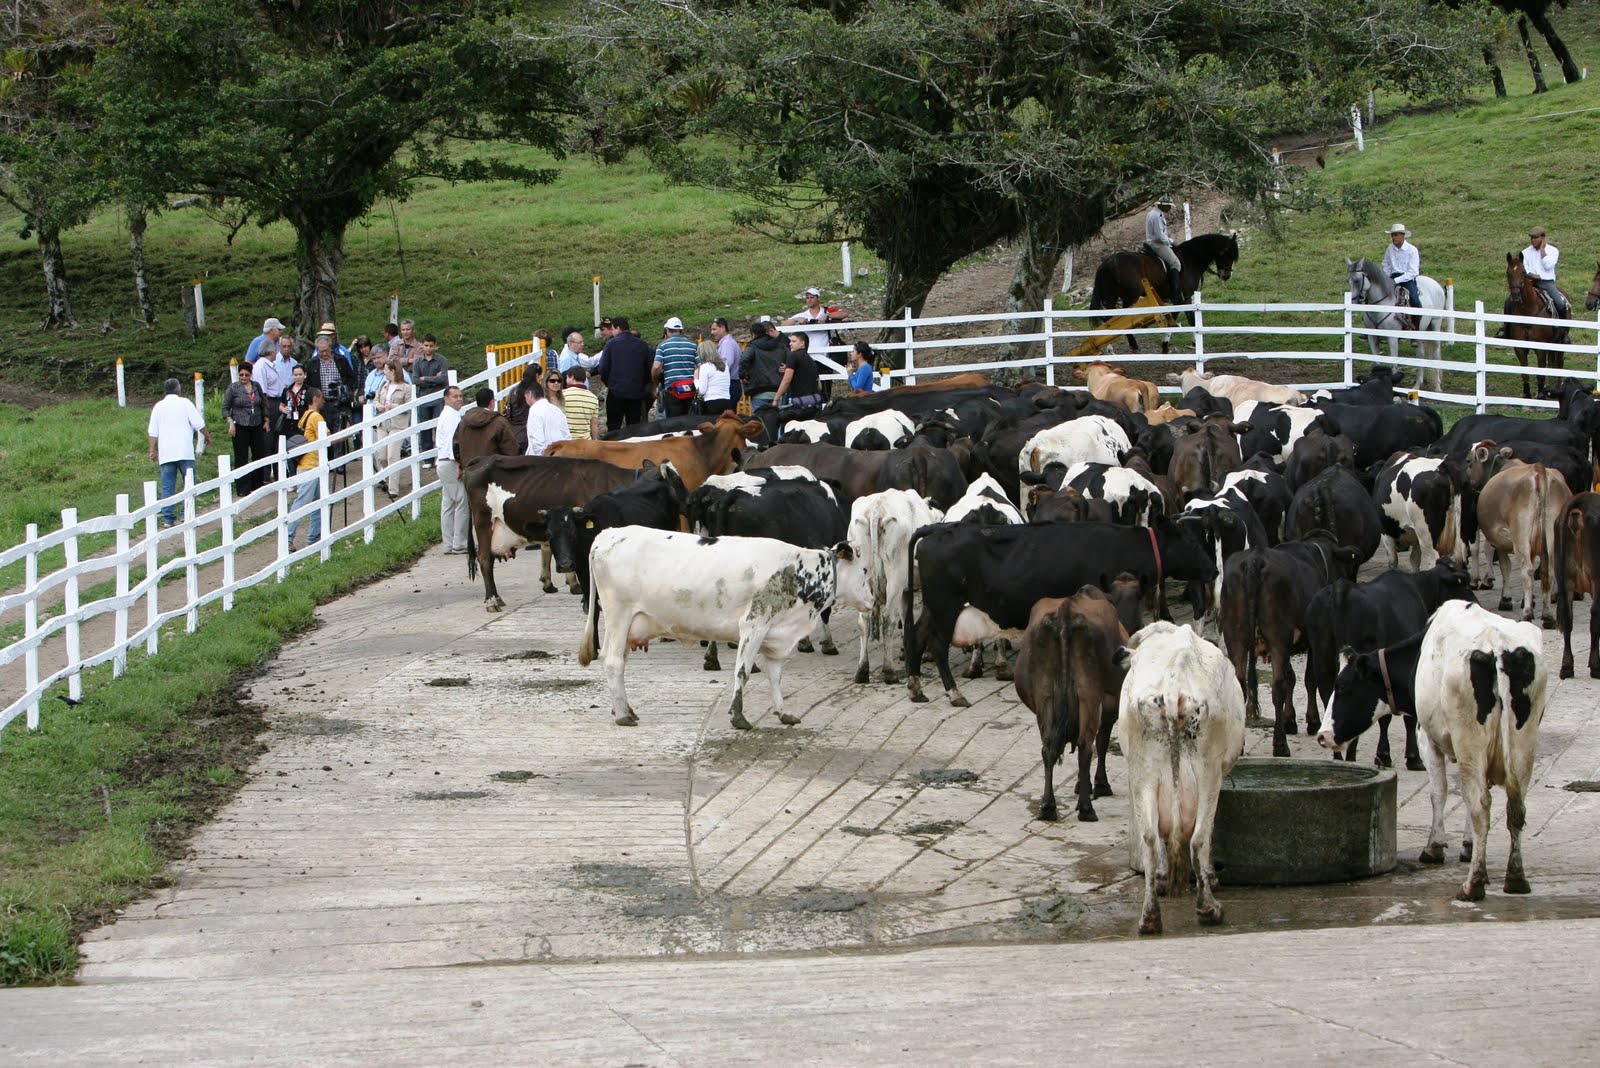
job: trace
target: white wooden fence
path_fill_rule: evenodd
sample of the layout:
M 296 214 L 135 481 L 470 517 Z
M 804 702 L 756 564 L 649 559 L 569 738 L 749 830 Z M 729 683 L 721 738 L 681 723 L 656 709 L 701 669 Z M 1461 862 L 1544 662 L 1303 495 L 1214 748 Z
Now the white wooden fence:
M 114 514 L 81 520 L 75 507 L 63 509 L 61 528 L 43 535 L 30 525 L 25 543 L 0 552 L 0 568 L 24 562 L 24 587 L 0 597 L 0 618 L 22 609 L 23 635 L 0 648 L 0 671 L 23 662 L 24 691 L 0 712 L 0 729 L 25 712 L 29 728 L 38 727 L 41 697 L 64 678 L 71 698 L 81 696 L 82 671 L 109 661 L 115 676 L 125 670 L 127 651 L 142 644 L 149 655 L 158 652 L 162 626 L 182 615 L 187 632 L 197 628 L 200 610 L 215 601 L 228 611 L 238 591 L 271 579 L 284 582 L 292 565 L 314 555 L 327 560 L 334 542 L 358 535 L 371 542 L 377 522 L 403 511 L 418 519 L 423 497 L 438 485 L 421 481 L 421 465 L 435 454 L 421 451 L 419 409 L 426 401 L 416 400 L 393 415 L 410 418 L 411 456 L 403 462 L 407 492 L 398 500 L 378 508 L 375 489 L 389 472 L 376 470 L 377 426 L 370 407 L 363 422 L 304 449 L 234 470 L 219 456 L 217 478 L 185 486 L 169 500 L 157 500 L 156 482 L 145 482 L 142 506 L 135 508 L 121 495 Z M 1346 386 L 1356 381 L 1357 364 L 1368 363 L 1362 307 L 1349 303 L 1211 304 L 1196 294 L 1192 303 L 1166 310 L 1194 315 L 1193 325 L 1148 327 L 1126 332 L 1149 340 L 1151 349 L 1168 332 L 1190 350 L 1176 357 L 1152 352 L 1116 356 L 1120 365 L 1181 360 L 1205 369 L 1207 362 L 1228 359 L 1231 365 L 1290 361 L 1325 365 L 1329 373 L 1294 383 L 1303 388 Z M 894 383 L 916 383 L 921 376 L 1038 367 L 1052 384 L 1067 367 L 1096 357 L 1071 358 L 1067 354 L 1092 335 L 1103 313 L 1056 309 L 1048 302 L 1040 313 L 935 317 L 847 323 L 831 326 L 863 337 L 889 327 L 898 337 L 878 348 L 902 353 L 905 366 L 884 376 Z M 1480 301 L 1471 312 L 1451 310 L 1438 338 L 1446 348 L 1440 361 L 1404 356 L 1392 361 L 1418 371 L 1437 368 L 1454 375 L 1439 389 L 1420 389 L 1420 399 L 1482 409 L 1491 404 L 1555 407 L 1554 401 L 1520 399 L 1522 370 L 1509 357 L 1510 343 L 1493 336 L 1504 322 L 1548 323 L 1487 313 Z M 232 483 L 237 476 L 320 449 L 326 462 L 331 446 L 350 443 L 361 430 L 363 444 L 305 473 L 296 472 L 238 499 Z M 290 552 L 287 535 L 293 492 L 309 477 L 320 482 L 321 542 Z M 1572 321 L 1576 342 L 1557 347 L 1574 367 L 1545 376 L 1600 384 L 1600 348 L 1596 322 Z M 86 654 L 81 646 L 84 623 L 108 614 L 114 617 L 113 639 L 103 648 Z M 237 555 L 259 541 L 276 546 L 271 562 L 244 576 L 234 574 Z M 183 606 L 160 610 L 156 591 L 165 578 L 182 572 L 187 586 Z M 59 635 L 65 642 L 65 664 L 46 674 L 40 668 L 40 648 Z M 83 604 L 84 580 L 109 574 L 115 577 L 115 592 Z M 81 560 L 80 539 L 113 533 L 115 551 Z M 468 391 L 534 359 L 529 357 L 495 367 L 459 383 Z M 332 527 L 333 505 L 359 497 L 361 517 L 339 528 Z M 839 345 L 814 353 L 835 379 L 850 347 Z M 1037 342 L 1040 355 L 1016 362 L 999 360 L 1000 347 Z M 221 561 L 224 575 L 218 588 L 200 593 L 199 568 Z M 65 564 L 46 576 L 38 573 L 41 554 L 60 547 Z M 170 529 L 159 528 L 159 511 L 176 502 L 183 519 Z M 969 359 L 932 365 L 929 357 L 953 348 Z M 217 526 L 219 543 L 200 549 L 200 530 Z M 271 500 L 272 512 L 252 525 L 246 513 Z M 41 622 L 41 605 L 60 599 L 61 611 Z M 1261 337 L 1279 339 L 1285 348 L 1258 349 Z M 1006 322 L 1021 323 L 1026 333 L 998 333 Z M 1413 340 L 1417 335 L 1381 330 L 1377 336 Z M 1275 323 L 1261 320 L 1293 315 L 1304 321 Z M 182 552 L 161 558 L 176 543 Z

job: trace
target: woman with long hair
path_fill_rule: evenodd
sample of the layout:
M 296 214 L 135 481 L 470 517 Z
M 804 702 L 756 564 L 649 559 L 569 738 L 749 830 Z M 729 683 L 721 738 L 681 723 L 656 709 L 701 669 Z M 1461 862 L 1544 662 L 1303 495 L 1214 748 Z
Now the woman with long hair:
M 730 376 L 717 344 L 711 341 L 701 341 L 698 347 L 699 364 L 696 373 L 696 386 L 700 401 L 702 414 L 709 419 L 716 419 L 722 412 L 732 410 L 735 403 L 731 395 Z
M 380 455 L 385 469 L 389 472 L 386 485 L 387 494 L 391 501 L 399 497 L 400 465 L 406 430 L 410 427 L 409 414 L 384 415 L 414 400 L 413 386 L 405 381 L 405 372 L 398 361 L 389 361 L 385 368 L 385 381 L 374 396 L 374 409 L 378 419 L 377 440 L 383 443 Z

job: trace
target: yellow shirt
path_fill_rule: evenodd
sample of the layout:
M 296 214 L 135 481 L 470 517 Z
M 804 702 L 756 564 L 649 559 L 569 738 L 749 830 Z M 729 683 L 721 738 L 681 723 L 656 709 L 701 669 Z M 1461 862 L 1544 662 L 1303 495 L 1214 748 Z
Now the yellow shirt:
M 574 439 L 590 439 L 592 420 L 597 416 L 599 408 L 598 398 L 585 387 L 568 386 L 562 393 L 562 408 L 567 420 L 569 431 Z
M 299 426 L 308 443 L 315 442 L 324 436 L 327 424 L 320 412 L 311 411 L 300 417 Z M 312 450 L 299 459 L 297 469 L 303 471 L 315 469 L 320 462 L 321 450 Z

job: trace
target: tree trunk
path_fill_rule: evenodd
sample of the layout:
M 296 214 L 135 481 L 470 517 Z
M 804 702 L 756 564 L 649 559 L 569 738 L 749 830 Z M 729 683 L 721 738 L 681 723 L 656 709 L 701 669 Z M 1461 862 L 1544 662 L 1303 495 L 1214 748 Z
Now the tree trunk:
M 1502 71 L 1496 60 L 1492 50 L 1486 46 L 1483 50 L 1483 58 L 1491 73 L 1496 97 L 1503 98 L 1508 96 L 1507 90 Z
M 1007 292 L 1005 310 L 1009 315 L 1042 310 L 1044 300 L 1050 293 L 1063 250 L 1053 234 L 1041 232 L 1039 227 L 1029 222 L 1023 229 L 1021 255 Z M 1043 342 L 1022 342 L 1009 345 L 1003 358 L 1012 361 L 1040 358 L 1045 354 Z M 1003 332 L 1009 335 L 1042 332 L 1042 322 L 1036 319 L 1025 319 L 1020 316 L 1003 322 Z
M 914 317 L 920 317 L 929 294 L 943 273 L 943 267 L 930 267 L 925 261 L 912 265 L 896 257 L 886 260 L 886 280 L 881 317 L 886 320 L 900 319 L 908 307 Z M 888 328 L 880 331 L 877 340 L 879 344 L 903 342 L 904 330 Z M 895 368 L 904 367 L 904 350 L 896 349 L 884 353 Z
M 59 228 L 36 227 L 46 288 L 47 302 L 47 314 L 43 325 L 47 328 L 77 326 L 71 307 L 64 258 L 61 246 Z
M 1532 44 L 1526 17 L 1518 17 L 1518 29 L 1533 76 L 1535 85 L 1534 94 L 1545 93 L 1548 88 L 1544 79 L 1540 62 Z
M 1530 12 L 1528 16 L 1544 38 L 1561 67 L 1564 80 L 1568 85 L 1581 80 L 1582 75 L 1570 52 L 1558 35 L 1548 16 L 1548 7 L 1540 6 Z
M 147 214 L 143 205 L 130 201 L 127 206 L 128 221 L 130 238 L 129 245 L 135 288 L 142 320 L 146 328 L 153 327 L 156 318 L 145 268 L 143 239 L 147 224 Z
M 329 224 L 314 224 L 304 220 L 292 220 L 297 232 L 297 257 L 298 279 L 292 326 L 294 336 L 302 338 L 313 337 L 322 322 L 336 322 L 337 279 L 342 260 L 346 224 L 342 222 Z

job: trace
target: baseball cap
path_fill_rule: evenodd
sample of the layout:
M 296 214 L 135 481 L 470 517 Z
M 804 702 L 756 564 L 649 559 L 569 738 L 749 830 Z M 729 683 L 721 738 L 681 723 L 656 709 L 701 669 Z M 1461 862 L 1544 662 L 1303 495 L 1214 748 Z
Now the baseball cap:
M 663 324 L 663 328 L 667 330 L 683 330 L 683 324 L 679 317 L 671 317 Z
M 264 322 L 262 326 L 262 332 L 264 333 L 270 330 L 282 330 L 286 329 L 283 323 L 278 319 L 274 317 L 269 317 Z
M 820 288 L 812 286 L 805 289 L 803 295 L 814 296 L 821 296 Z
M 605 316 L 600 321 L 599 326 L 603 328 L 608 327 L 612 327 L 615 325 L 611 316 Z

